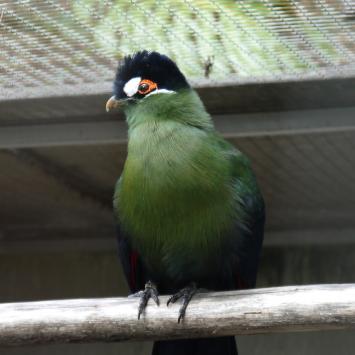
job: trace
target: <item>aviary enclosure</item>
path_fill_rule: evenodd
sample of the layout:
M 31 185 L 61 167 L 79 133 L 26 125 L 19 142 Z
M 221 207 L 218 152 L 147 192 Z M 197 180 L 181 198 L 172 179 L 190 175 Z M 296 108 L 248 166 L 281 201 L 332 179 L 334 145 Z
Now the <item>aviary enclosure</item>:
M 355 6 L 352 0 L 223 0 L 173 1 L 16 0 L 0 2 L 0 302 L 0 352 L 7 355 L 58 354 L 149 354 L 152 339 L 237 333 L 239 354 L 295 354 L 350 355 L 355 347 L 355 272 Z M 177 325 L 174 310 L 149 306 L 143 323 L 136 322 L 135 300 L 123 298 L 128 292 L 117 256 L 112 213 L 112 193 L 116 179 L 122 170 L 127 151 L 127 128 L 122 114 L 105 112 L 105 103 L 110 96 L 117 63 L 126 55 L 142 49 L 156 50 L 173 58 L 199 94 L 220 133 L 250 157 L 265 199 L 267 215 L 264 245 L 256 289 L 223 294 L 215 293 L 197 297 L 188 308 L 185 325 Z M 125 339 L 132 342 L 115 342 Z

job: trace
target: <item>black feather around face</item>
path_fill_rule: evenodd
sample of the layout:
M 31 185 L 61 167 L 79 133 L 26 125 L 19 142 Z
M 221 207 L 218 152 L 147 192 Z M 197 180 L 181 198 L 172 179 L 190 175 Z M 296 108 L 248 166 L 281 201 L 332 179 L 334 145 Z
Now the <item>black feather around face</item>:
M 184 88 L 188 88 L 189 86 L 186 79 L 177 66 L 171 59 L 164 55 L 154 52 L 149 52 L 144 50 L 138 52 L 133 55 L 125 57 L 118 68 L 114 83 L 114 94 L 117 99 L 125 98 L 127 97 L 123 90 L 124 85 L 131 79 L 135 77 L 141 77 L 142 80 L 147 79 L 157 84 L 159 89 L 164 89 L 176 91 Z

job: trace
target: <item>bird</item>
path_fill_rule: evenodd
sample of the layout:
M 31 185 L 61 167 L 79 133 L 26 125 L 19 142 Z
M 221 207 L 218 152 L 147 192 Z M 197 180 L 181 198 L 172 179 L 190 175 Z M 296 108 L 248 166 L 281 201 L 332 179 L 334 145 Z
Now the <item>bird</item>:
M 128 139 L 127 156 L 122 173 L 115 186 L 113 198 L 113 210 L 117 228 L 118 248 L 123 270 L 133 296 L 139 297 L 138 320 L 142 316 L 150 298 L 159 306 L 159 294 L 169 294 L 168 306 L 180 300 L 181 304 L 177 318 L 180 323 L 188 316 L 188 304 L 195 294 L 204 290 L 217 291 L 246 289 L 255 287 L 264 234 L 265 212 L 263 197 L 248 157 L 223 138 L 215 129 L 212 119 L 197 93 L 191 86 L 174 61 L 167 56 L 154 51 L 143 50 L 125 56 L 118 66 L 113 85 L 113 96 L 106 102 L 106 110 L 121 109 L 125 114 L 128 127 Z M 225 337 L 156 341 L 153 346 L 152 355 L 237 355 L 237 348 L 233 335 Z

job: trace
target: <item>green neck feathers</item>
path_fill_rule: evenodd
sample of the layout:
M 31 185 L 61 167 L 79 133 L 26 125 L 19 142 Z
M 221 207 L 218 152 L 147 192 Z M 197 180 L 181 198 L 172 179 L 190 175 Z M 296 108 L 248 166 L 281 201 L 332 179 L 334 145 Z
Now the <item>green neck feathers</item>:
M 200 99 L 196 93 L 191 88 L 177 93 L 172 93 L 153 95 L 146 98 L 136 105 L 128 105 L 125 110 L 125 111 L 130 132 L 137 126 L 142 123 L 171 121 L 201 128 L 208 130 L 213 130 L 213 124 Z

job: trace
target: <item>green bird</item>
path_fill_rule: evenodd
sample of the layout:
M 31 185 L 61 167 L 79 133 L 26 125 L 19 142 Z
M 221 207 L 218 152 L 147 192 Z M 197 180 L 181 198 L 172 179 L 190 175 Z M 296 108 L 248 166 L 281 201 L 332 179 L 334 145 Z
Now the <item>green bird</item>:
M 114 194 L 114 212 L 117 223 L 119 254 L 131 291 L 140 298 L 138 313 L 139 319 L 150 297 L 159 305 L 158 293 L 173 294 L 167 304 L 182 300 L 177 321 L 183 320 L 189 302 L 198 289 L 217 290 L 230 290 L 254 287 L 262 244 L 264 227 L 264 203 L 248 158 L 220 136 L 216 131 L 211 118 L 197 94 L 191 87 L 175 63 L 166 56 L 156 52 L 140 51 L 131 56 L 127 56 L 119 66 L 114 83 L 114 95 L 107 101 L 106 110 L 121 107 L 125 113 L 129 129 L 128 152 L 122 175 L 117 183 Z M 154 342 L 153 355 L 205 355 L 238 354 L 233 336 L 212 338 L 192 339 Z

